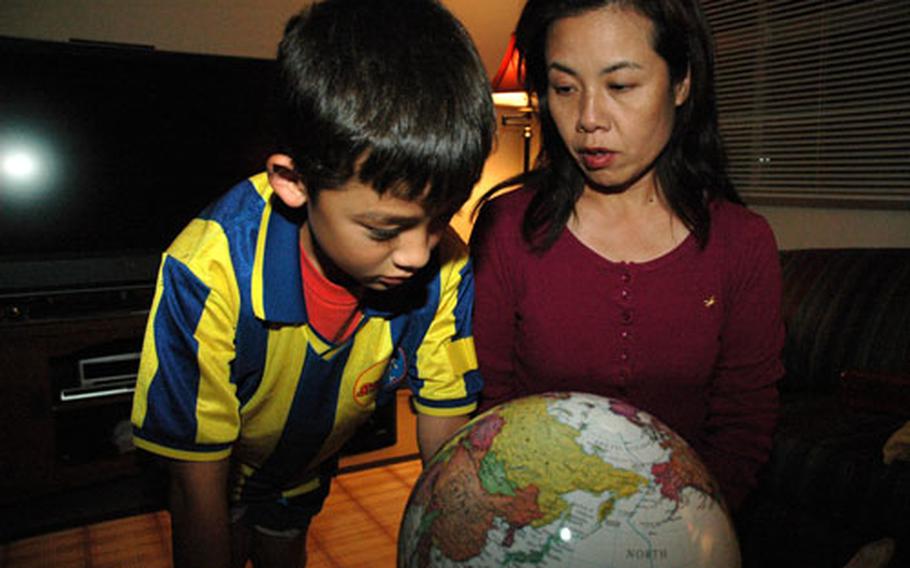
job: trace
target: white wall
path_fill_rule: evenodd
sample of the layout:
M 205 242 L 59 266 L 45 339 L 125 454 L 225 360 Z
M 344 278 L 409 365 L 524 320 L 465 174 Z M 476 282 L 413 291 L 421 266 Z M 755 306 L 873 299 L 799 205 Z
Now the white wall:
M 41 39 L 67 40 L 72 38 L 153 45 L 164 50 L 267 57 L 273 57 L 283 24 L 296 10 L 300 2 L 293 0 L 270 0 L 263 2 L 252 0 L 3 0 L 0 4 L 0 34 Z
M 0 0 L 0 35 L 59 40 L 74 38 L 147 44 L 166 50 L 266 57 L 273 57 L 285 21 L 309 0 Z M 767 217 L 776 233 L 781 248 L 857 246 L 910 246 L 910 210 L 828 209 L 763 206 L 754 208 Z M 475 40 L 490 77 L 494 74 L 524 0 L 442 0 L 463 21 Z M 497 181 L 519 171 L 521 167 L 521 138 L 518 130 L 502 129 L 497 150 L 491 158 L 475 194 L 481 193 Z M 460 216 L 454 224 L 465 236 L 471 225 L 466 216 Z
M 883 248 L 888 247 L 910 247 L 910 211 L 898 210 L 811 208 L 767 206 L 755 206 L 751 208 L 764 216 L 773 227 L 780 249 L 859 247 Z
M 165 50 L 270 58 L 274 56 L 286 20 L 313 0 L 1 0 L 0 5 L 0 35 L 65 41 L 71 38 L 146 44 Z M 476 43 L 490 75 L 495 72 L 524 0 L 443 0 L 444 4 L 465 24 Z

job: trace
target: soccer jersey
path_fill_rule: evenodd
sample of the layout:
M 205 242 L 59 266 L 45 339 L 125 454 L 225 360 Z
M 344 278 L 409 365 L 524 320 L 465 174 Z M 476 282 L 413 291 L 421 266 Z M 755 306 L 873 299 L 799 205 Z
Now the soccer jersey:
M 411 388 L 418 412 L 437 415 L 462 415 L 473 411 L 481 385 L 471 333 L 473 278 L 465 247 L 453 234 L 445 235 L 425 268 L 399 289 L 366 297 L 356 332 L 339 344 L 331 344 L 308 325 L 299 258 L 299 224 L 280 208 L 264 173 L 237 185 L 189 224 L 164 254 L 146 333 L 132 413 L 135 443 L 139 448 L 174 459 L 204 461 L 232 458 L 234 500 L 254 500 L 301 494 L 319 486 L 342 445 L 379 404 L 394 403 L 394 391 L 403 384 Z

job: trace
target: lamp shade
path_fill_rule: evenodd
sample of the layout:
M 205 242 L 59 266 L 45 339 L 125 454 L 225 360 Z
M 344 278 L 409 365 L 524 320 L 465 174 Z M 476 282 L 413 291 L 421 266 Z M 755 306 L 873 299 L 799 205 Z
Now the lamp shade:
M 507 49 L 496 74 L 492 81 L 493 101 L 497 106 L 518 107 L 528 107 L 529 103 L 523 82 L 523 69 L 518 51 L 515 44 L 515 38 L 514 33 L 510 38 Z

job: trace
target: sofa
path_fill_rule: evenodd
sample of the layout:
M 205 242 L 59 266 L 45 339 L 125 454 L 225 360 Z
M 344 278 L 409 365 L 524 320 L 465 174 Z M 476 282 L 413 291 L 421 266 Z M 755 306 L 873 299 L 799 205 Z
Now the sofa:
M 745 568 L 843 568 L 861 547 L 888 537 L 895 546 L 888 568 L 910 567 L 910 463 L 897 459 L 886 466 L 881 453 L 887 439 L 910 419 L 910 249 L 821 249 L 781 251 L 783 286 L 782 311 L 787 333 L 783 356 L 786 374 L 780 384 L 781 412 L 771 457 L 760 476 L 760 484 L 736 518 Z

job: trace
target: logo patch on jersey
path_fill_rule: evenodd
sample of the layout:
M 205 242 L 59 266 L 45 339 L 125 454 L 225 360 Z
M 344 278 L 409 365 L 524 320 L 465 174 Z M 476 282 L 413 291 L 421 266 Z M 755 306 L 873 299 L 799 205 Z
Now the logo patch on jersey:
M 388 366 L 388 358 L 372 365 L 362 372 L 356 379 L 354 383 L 352 397 L 355 403 L 362 408 L 367 408 L 375 400 L 383 370 Z
M 384 390 L 394 390 L 407 375 L 408 365 L 407 356 L 403 348 L 399 347 L 396 352 L 394 358 L 390 361 L 383 386 Z

